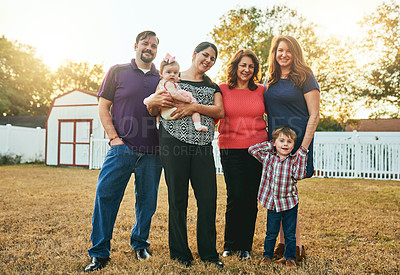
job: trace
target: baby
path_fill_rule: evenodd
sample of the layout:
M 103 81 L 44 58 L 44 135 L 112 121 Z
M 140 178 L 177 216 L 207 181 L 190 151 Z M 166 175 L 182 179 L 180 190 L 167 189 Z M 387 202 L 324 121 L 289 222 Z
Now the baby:
M 166 95 L 171 97 L 174 101 L 186 103 L 195 103 L 197 102 L 191 93 L 183 90 L 178 89 L 177 83 L 179 79 L 179 72 L 180 68 L 179 63 L 175 61 L 175 57 L 173 57 L 168 53 L 161 63 L 159 72 L 161 79 L 158 85 L 156 90 L 164 89 L 166 91 Z M 209 129 L 207 127 L 201 124 L 201 118 L 199 113 L 193 113 L 192 118 L 196 131 L 206 131 Z M 170 115 L 178 108 L 175 107 L 171 108 L 161 108 L 161 115 L 163 119 L 170 120 L 175 119 Z M 147 97 L 143 103 L 147 105 Z M 157 117 L 157 126 L 159 123 L 159 117 Z

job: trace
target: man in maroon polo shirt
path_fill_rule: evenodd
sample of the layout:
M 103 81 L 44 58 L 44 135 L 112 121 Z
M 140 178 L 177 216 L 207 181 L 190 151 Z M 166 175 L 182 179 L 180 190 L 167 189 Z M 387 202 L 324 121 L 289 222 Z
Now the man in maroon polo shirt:
M 101 269 L 110 259 L 110 244 L 114 225 L 118 211 L 124 192 L 132 173 L 135 173 L 135 223 L 132 229 L 130 243 L 140 261 L 151 257 L 147 250 L 150 244 L 147 240 L 149 235 L 151 219 L 156 209 L 159 181 L 162 168 L 158 152 L 158 139 L 155 118 L 149 115 L 143 100 L 155 91 L 159 80 L 159 73 L 152 62 L 156 57 L 159 40 L 153 31 L 144 31 L 137 35 L 135 44 L 136 58 L 131 60 L 131 63 L 113 66 L 107 73 L 98 93 L 99 99 L 99 114 L 102 125 L 110 140 L 109 144 L 111 147 L 106 157 L 98 178 L 94 209 L 93 213 L 91 238 L 92 246 L 88 251 L 91 258 L 90 264 L 85 268 L 85 272 Z

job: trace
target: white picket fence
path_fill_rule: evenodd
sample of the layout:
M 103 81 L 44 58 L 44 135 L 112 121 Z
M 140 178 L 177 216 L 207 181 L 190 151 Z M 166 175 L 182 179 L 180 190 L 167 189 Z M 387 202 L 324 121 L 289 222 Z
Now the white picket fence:
M 400 180 L 400 132 L 316 132 L 314 142 L 314 165 L 316 177 L 351 178 L 382 179 Z M 21 162 L 27 162 L 44 160 L 45 154 L 45 129 L 21 127 L 8 125 L 4 126 L 0 124 L 0 154 L 5 155 L 9 154 L 21 156 Z M 97 139 L 91 138 L 90 146 L 89 169 L 100 169 L 102 165 L 109 148 L 107 139 Z M 213 142 L 216 170 L 219 175 L 223 173 L 219 152 L 216 139 Z
M 93 138 L 93 135 L 91 135 L 90 142 L 90 147 L 89 152 L 90 150 L 89 159 L 89 169 L 101 169 L 102 165 L 110 147 L 109 147 L 108 143 L 109 141 L 110 140 L 106 139 Z
M 45 157 L 45 142 L 46 130 L 39 127 L 33 128 L 14 126 L 8 124 L 6 125 L 0 125 L 0 155 L 21 156 L 21 163 L 40 161 L 44 161 Z
M 316 177 L 353 178 L 378 179 L 385 179 L 400 180 L 400 133 L 396 132 L 355 132 L 316 132 L 314 146 L 314 165 Z
M 315 177 L 350 178 L 383 179 L 400 180 L 400 132 L 354 132 L 316 132 L 314 140 L 314 159 Z M 91 139 L 90 169 L 100 169 L 109 148 L 107 139 L 95 139 Z M 223 173 L 219 152 L 216 139 L 214 139 L 213 144 L 215 163 L 217 174 Z
M 107 139 L 97 139 L 92 136 L 90 142 L 90 150 L 89 169 L 101 169 L 103 163 L 106 155 L 109 149 L 110 148 L 108 144 L 109 140 Z M 217 174 L 221 174 L 223 173 L 222 166 L 220 160 L 219 150 L 217 144 L 217 139 L 215 138 L 212 143 L 216 169 Z

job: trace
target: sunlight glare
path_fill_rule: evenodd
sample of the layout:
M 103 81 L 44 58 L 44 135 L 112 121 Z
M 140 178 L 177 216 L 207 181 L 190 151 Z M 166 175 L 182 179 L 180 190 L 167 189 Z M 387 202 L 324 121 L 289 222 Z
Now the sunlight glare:
M 43 59 L 44 63 L 48 65 L 52 70 L 56 70 L 59 66 L 66 58 L 66 56 L 73 56 L 73 53 L 71 53 L 72 46 L 70 42 L 67 37 L 62 35 L 58 33 L 54 33 L 50 34 L 46 33 L 39 36 L 39 37 L 36 43 L 38 56 L 39 56 Z

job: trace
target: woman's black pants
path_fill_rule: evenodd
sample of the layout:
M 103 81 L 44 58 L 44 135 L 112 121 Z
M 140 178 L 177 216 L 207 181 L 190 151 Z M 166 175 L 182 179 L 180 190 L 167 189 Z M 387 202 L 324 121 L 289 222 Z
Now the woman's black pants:
M 218 259 L 218 254 L 216 248 L 216 200 L 217 196 L 216 173 L 212 147 L 211 144 L 204 146 L 194 145 L 182 142 L 172 136 L 160 125 L 159 137 L 160 143 L 160 154 L 168 190 L 169 214 L 169 240 L 170 258 L 175 259 L 192 260 L 193 257 L 188 245 L 187 228 L 187 217 L 188 197 L 189 179 L 192 186 L 197 203 L 197 244 L 199 256 L 203 260 Z
M 257 200 L 258 190 L 261 178 L 262 170 L 262 164 L 248 153 L 248 149 L 220 149 L 221 160 L 227 189 L 227 201 L 225 217 L 225 237 L 224 250 L 233 250 L 231 251 L 244 250 L 251 251 L 258 209 L 257 206 Z

